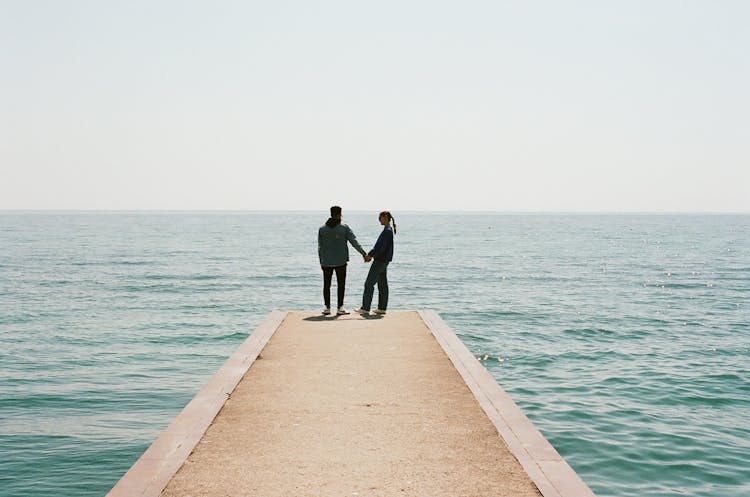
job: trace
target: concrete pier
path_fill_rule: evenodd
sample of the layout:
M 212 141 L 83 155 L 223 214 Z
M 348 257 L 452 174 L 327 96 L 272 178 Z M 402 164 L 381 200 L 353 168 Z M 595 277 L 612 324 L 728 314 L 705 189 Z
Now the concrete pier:
M 208 496 L 402 496 L 585 497 L 594 495 L 434 311 L 389 312 L 385 317 L 351 315 L 327 318 L 315 313 L 273 311 L 107 495 L 111 496 Z

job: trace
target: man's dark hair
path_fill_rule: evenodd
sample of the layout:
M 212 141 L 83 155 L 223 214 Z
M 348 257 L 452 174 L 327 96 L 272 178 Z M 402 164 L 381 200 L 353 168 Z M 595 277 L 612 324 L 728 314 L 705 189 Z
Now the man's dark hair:
M 331 217 L 341 216 L 342 208 L 339 206 L 332 206 L 330 209 Z

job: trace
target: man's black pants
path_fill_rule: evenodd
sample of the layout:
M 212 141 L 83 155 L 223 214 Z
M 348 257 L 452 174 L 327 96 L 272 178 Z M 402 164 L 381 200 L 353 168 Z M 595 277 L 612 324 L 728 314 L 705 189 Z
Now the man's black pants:
M 338 307 L 342 307 L 344 301 L 346 277 L 346 265 L 334 267 L 322 267 L 324 278 L 324 282 L 323 293 L 325 306 L 330 309 L 330 291 L 333 272 L 336 271 L 337 289 L 337 293 Z

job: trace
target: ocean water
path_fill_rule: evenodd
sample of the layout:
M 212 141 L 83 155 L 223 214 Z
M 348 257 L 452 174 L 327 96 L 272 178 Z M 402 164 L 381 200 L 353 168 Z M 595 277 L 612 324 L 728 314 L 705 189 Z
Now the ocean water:
M 395 258 L 389 269 L 392 309 L 435 308 L 598 496 L 698 496 L 747 497 L 750 487 L 750 215 L 524 215 L 395 213 L 398 224 Z M 316 233 L 326 213 L 1 213 L 0 218 L 0 496 L 100 496 L 105 494 L 271 309 L 320 309 L 322 280 L 317 262 Z M 376 213 L 344 213 L 363 245 L 370 248 L 380 230 Z M 367 267 L 353 256 L 348 273 L 347 307 L 357 308 Z

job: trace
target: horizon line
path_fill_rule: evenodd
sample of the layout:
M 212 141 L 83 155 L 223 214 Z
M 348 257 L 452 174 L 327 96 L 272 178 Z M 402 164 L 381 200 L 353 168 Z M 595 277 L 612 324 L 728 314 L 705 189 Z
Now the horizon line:
M 750 215 L 750 210 L 744 211 L 612 211 L 605 210 L 597 211 L 561 211 L 531 210 L 527 211 L 521 210 L 516 211 L 512 210 L 421 210 L 407 209 L 401 210 L 391 209 L 395 212 L 426 214 L 489 214 L 512 215 Z M 328 208 L 324 209 L 60 209 L 56 208 L 48 209 L 41 209 L 26 208 L 22 209 L 0 209 L 1 214 L 19 213 L 23 214 L 46 213 L 146 213 L 295 213 L 304 213 L 327 212 Z M 379 212 L 379 209 L 347 209 L 346 212 L 353 213 L 366 213 Z

